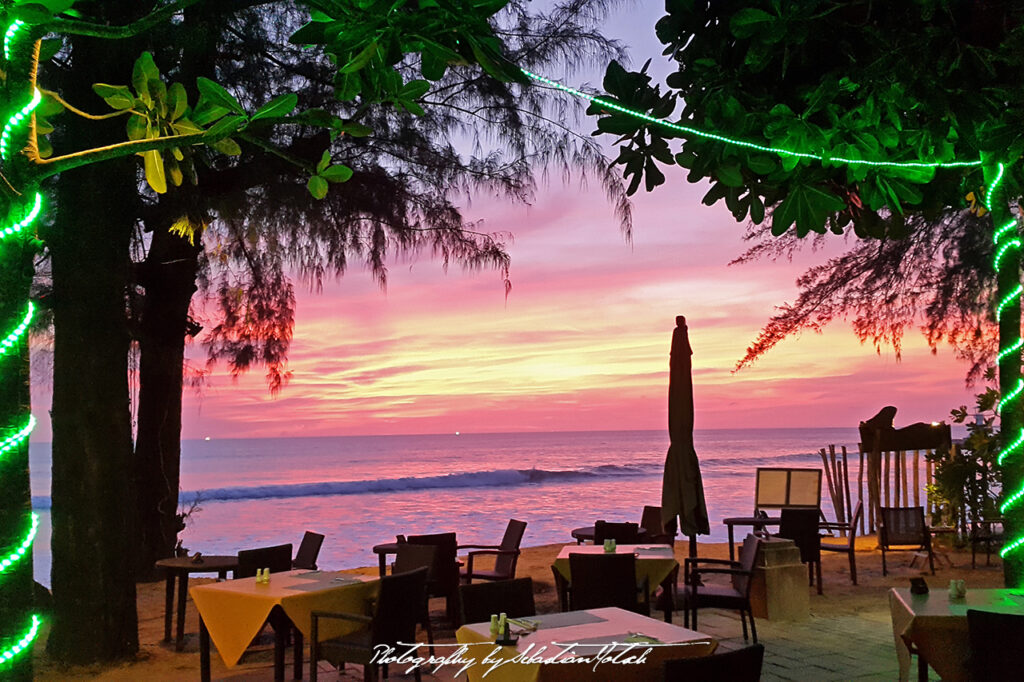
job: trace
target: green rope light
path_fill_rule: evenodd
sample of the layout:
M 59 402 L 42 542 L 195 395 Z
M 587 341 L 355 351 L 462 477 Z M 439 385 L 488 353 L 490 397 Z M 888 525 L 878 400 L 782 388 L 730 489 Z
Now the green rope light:
M 42 205 L 42 195 L 38 192 L 36 192 L 33 205 L 22 219 L 0 228 L 0 241 L 20 232 L 37 218 L 41 211 Z
M 26 315 L 18 326 L 2 340 L 0 340 L 0 356 L 6 354 L 11 348 L 15 346 L 27 330 L 33 316 L 35 308 L 31 300 L 28 304 Z
M 1008 232 L 1016 228 L 1016 219 L 1012 219 L 996 231 L 993 236 L 993 242 L 998 245 L 1006 234 Z
M 981 160 L 969 161 L 931 162 L 920 161 L 904 162 L 852 159 L 841 157 L 831 157 L 818 154 L 767 146 L 666 121 L 564 85 L 524 69 L 519 70 L 529 78 L 559 90 L 607 108 L 662 127 L 696 137 L 713 140 L 736 146 L 783 156 L 802 158 L 838 164 L 893 168 L 954 168 L 977 167 L 982 165 Z
M 1024 379 L 1018 379 L 1018 385 L 1006 395 L 1000 399 L 997 408 L 997 412 L 1001 413 L 1004 406 L 1012 401 L 1019 396 L 1024 389 Z
M 1013 303 L 1015 299 L 1019 299 L 1024 289 L 1019 283 L 1016 288 L 1005 296 L 997 305 L 996 314 L 996 318 L 997 322 L 1000 321 L 1002 312 L 1006 307 Z
M 1013 352 L 1018 351 L 1024 346 L 1024 339 L 1019 339 L 1013 344 L 1005 348 L 998 353 L 997 358 L 997 364 L 1001 363 L 1002 359 L 1008 355 L 1012 354 Z
M 30 628 L 20 640 L 9 648 L 0 653 L 0 662 L 5 663 L 9 661 L 15 656 L 22 652 L 37 636 L 41 624 L 41 620 L 38 615 L 33 614 Z
M 11 55 L 11 43 L 17 33 L 26 23 L 21 20 L 15 20 L 8 28 L 4 36 L 4 56 L 6 61 L 10 61 Z
M 1001 260 L 1010 248 L 1021 248 L 1021 241 L 1018 239 L 1011 239 L 1000 246 L 994 258 L 994 268 L 998 271 L 1001 267 Z
M 23 558 L 31 546 L 37 533 L 39 524 L 39 516 L 34 511 L 31 515 L 31 527 L 23 540 L 16 548 L 9 552 L 7 556 L 0 560 L 0 573 L 5 571 Z
M 16 432 L 0 441 L 0 456 L 17 447 L 24 442 L 34 428 L 37 422 L 33 415 L 29 415 L 26 425 Z
M 23 122 L 39 104 L 43 98 L 38 88 L 34 88 L 33 98 L 23 108 L 11 116 L 0 135 L 0 159 L 7 160 L 9 153 L 8 146 L 9 142 L 9 138 L 14 128 Z

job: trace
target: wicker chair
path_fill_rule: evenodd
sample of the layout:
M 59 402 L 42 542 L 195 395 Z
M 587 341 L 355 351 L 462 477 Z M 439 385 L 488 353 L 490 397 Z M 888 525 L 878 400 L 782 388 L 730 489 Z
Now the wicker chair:
M 426 632 L 430 655 L 434 655 L 432 624 L 429 615 L 429 607 L 428 592 L 436 565 L 437 546 L 403 543 L 397 547 L 396 558 L 392 565 L 392 575 L 398 575 L 415 571 L 421 569 L 427 569 L 426 586 L 419 607 L 419 624 Z
M 594 543 L 599 545 L 604 543 L 605 540 L 612 539 L 618 544 L 637 544 L 639 541 L 639 525 L 631 522 L 623 523 L 613 523 L 602 520 L 598 520 L 595 524 L 594 529 Z
M 459 581 L 459 566 L 457 560 L 457 545 L 456 532 L 443 533 L 413 536 L 408 536 L 407 543 L 414 544 L 435 546 L 437 550 L 427 587 L 428 594 L 432 597 L 444 597 L 446 605 L 446 615 L 453 623 L 457 616 L 456 600 Z
M 780 527 L 776 537 L 793 540 L 800 552 L 801 561 L 808 565 L 808 575 L 809 585 L 815 586 L 815 576 L 817 580 L 817 593 L 822 595 L 821 560 L 821 548 L 818 518 L 820 513 L 819 509 L 783 508 L 781 512 Z
M 924 509 L 921 505 L 914 507 L 882 507 L 879 531 L 879 545 L 882 552 L 883 576 L 887 575 L 886 552 L 895 550 L 922 551 L 927 553 L 931 574 L 935 575 L 934 556 L 931 546 L 931 534 L 925 522 Z
M 636 557 L 632 554 L 593 554 L 569 553 L 570 575 L 568 587 L 569 603 L 573 610 L 581 610 L 606 607 L 618 607 L 646 615 L 650 614 L 650 591 L 647 577 L 639 585 L 636 576 Z
M 1024 615 L 989 612 L 970 609 L 966 611 L 968 627 L 970 647 L 969 667 L 971 680 L 976 682 L 1002 680 L 1021 679 L 1020 652 L 1024 650 Z
M 674 521 L 668 526 L 662 524 L 661 515 L 661 506 L 656 506 L 644 505 L 640 526 L 647 533 L 644 542 L 660 544 L 674 545 L 676 531 L 675 533 Z
M 760 555 L 761 539 L 751 534 L 745 539 L 741 549 L 739 561 L 694 557 L 684 559 L 684 584 L 677 591 L 677 607 L 684 610 L 684 625 L 697 630 L 697 610 L 702 607 L 738 609 L 740 613 L 744 639 L 747 639 L 747 617 L 749 617 L 753 642 L 757 643 L 756 627 L 751 608 L 750 593 L 753 571 Z M 704 584 L 703 577 L 717 574 L 730 575 L 730 585 Z
M 855 508 L 852 520 L 849 524 L 843 523 L 823 523 L 819 525 L 822 530 L 847 532 L 846 541 L 827 542 L 823 536 L 820 546 L 820 551 L 842 552 L 848 555 L 852 585 L 857 585 L 855 550 L 856 544 L 856 533 L 863 514 L 863 504 L 860 500 Z
M 460 569 L 460 580 L 469 583 L 474 579 L 491 580 L 510 580 L 515 578 L 516 565 L 520 554 L 520 545 L 527 525 L 525 521 L 511 519 L 508 523 L 500 545 L 461 545 L 457 547 L 459 551 L 467 549 L 472 550 L 468 554 L 465 568 Z M 494 566 L 490 569 L 481 568 L 479 564 L 474 565 L 475 558 L 488 555 L 494 556 Z
M 532 578 L 526 578 L 459 585 L 460 623 L 475 623 L 488 621 L 491 615 L 504 612 L 509 617 L 526 617 L 536 615 Z
M 239 551 L 237 556 L 238 560 L 238 567 L 234 570 L 233 574 L 236 579 L 256 576 L 258 570 L 269 568 L 271 573 L 288 571 L 292 569 L 292 543 L 282 545 Z
M 731 682 L 760 682 L 765 647 L 761 644 L 754 644 L 747 647 L 719 654 L 695 658 L 669 660 L 665 662 L 664 682 L 692 682 L 700 680 L 719 680 Z
M 292 568 L 299 569 L 316 570 L 317 566 L 316 561 L 324 539 L 324 535 L 309 531 L 305 531 L 304 535 L 298 549 L 292 562 Z

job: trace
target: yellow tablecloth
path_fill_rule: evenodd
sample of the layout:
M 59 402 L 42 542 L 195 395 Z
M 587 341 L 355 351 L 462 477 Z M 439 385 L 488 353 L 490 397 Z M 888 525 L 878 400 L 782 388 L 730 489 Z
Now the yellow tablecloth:
M 912 663 L 907 641 L 913 644 L 931 667 L 944 681 L 953 682 L 970 679 L 967 664 L 970 647 L 966 611 L 971 609 L 1024 615 L 1024 590 L 1014 589 L 968 589 L 965 599 L 950 600 L 945 586 L 933 587 L 927 595 L 912 595 L 907 587 L 890 589 L 889 599 L 895 646 L 900 668 L 900 682 L 908 682 Z
M 312 610 L 366 613 L 366 601 L 376 596 L 379 578 L 329 572 L 296 571 L 271 574 L 270 584 L 257 584 L 254 577 L 193 586 L 189 592 L 216 648 L 227 666 L 234 666 L 262 627 L 274 606 L 279 606 L 307 639 L 310 633 Z M 321 641 L 357 629 L 358 624 L 331 619 L 323 621 L 319 632 Z M 357 581 L 341 583 L 334 581 L 338 577 Z
M 532 633 L 522 635 L 515 646 L 497 647 L 489 631 L 489 623 L 470 624 L 459 628 L 456 633 L 457 642 L 469 646 L 464 658 L 475 658 L 477 663 L 466 670 L 469 682 L 589 682 L 630 680 L 645 681 L 661 681 L 664 660 L 711 655 L 718 643 L 707 635 L 617 608 L 603 608 L 579 612 L 552 614 L 548 617 L 564 618 L 573 614 L 590 614 L 597 621 L 561 627 L 543 627 Z M 623 656 L 639 656 L 649 648 L 643 664 L 603 662 L 595 667 L 594 663 L 531 663 L 507 662 L 491 670 L 493 664 L 484 662 L 485 657 L 498 661 L 508 661 L 518 654 L 547 658 L 565 655 L 566 648 L 553 643 L 568 644 L 590 640 L 623 642 L 632 632 L 658 639 L 664 645 L 640 644 Z M 595 656 L 601 649 L 601 644 L 591 642 L 572 649 L 577 657 Z M 535 620 L 544 621 L 545 616 L 536 616 Z
M 663 580 L 679 565 L 674 556 L 672 550 L 669 546 L 647 545 L 617 545 L 616 553 L 631 553 L 637 556 L 636 566 L 638 582 L 647 576 L 652 594 Z M 603 545 L 579 545 L 574 544 L 564 546 L 555 561 L 554 568 L 571 584 L 569 554 L 581 553 L 592 554 L 604 554 Z

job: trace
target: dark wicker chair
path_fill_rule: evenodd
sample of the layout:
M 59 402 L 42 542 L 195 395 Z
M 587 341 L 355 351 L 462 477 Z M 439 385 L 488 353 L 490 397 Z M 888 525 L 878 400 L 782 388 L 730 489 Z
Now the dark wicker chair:
M 968 625 L 970 648 L 969 668 L 971 680 L 977 682 L 992 682 L 998 680 L 1006 680 L 1021 679 L 1020 651 L 1024 651 L 1024 615 L 989 612 L 968 609 L 966 613 Z
M 275 546 L 239 551 L 237 556 L 238 560 L 238 567 L 234 570 L 233 574 L 236 579 L 256 576 L 258 570 L 269 568 L 271 573 L 288 571 L 292 569 L 292 543 Z
M 623 523 L 613 523 L 602 520 L 598 520 L 595 524 L 594 531 L 594 543 L 599 545 L 604 543 L 606 539 L 614 539 L 617 544 L 637 544 L 639 541 L 639 525 L 631 522 Z
M 515 576 L 516 567 L 520 552 L 520 545 L 527 525 L 525 521 L 511 519 L 508 523 L 500 545 L 459 545 L 458 550 L 473 550 L 468 553 L 466 567 L 460 570 L 460 579 L 465 582 L 472 582 L 473 578 L 492 581 L 499 580 L 512 580 Z M 481 568 L 478 562 L 474 565 L 475 559 L 482 556 L 494 556 L 494 564 L 492 569 Z
M 636 575 L 636 557 L 632 554 L 595 554 L 569 553 L 570 577 L 568 587 L 570 609 L 579 610 L 607 607 L 618 607 L 646 615 L 650 614 L 650 590 L 647 577 L 639 585 Z
M 460 623 L 476 623 L 488 621 L 491 615 L 504 612 L 509 617 L 526 617 L 536 615 L 532 578 L 527 577 L 511 580 L 494 581 L 482 583 L 459 585 Z
M 675 659 L 666 661 L 664 667 L 664 682 L 726 681 L 731 682 L 760 682 L 765 647 L 761 644 L 754 644 L 743 648 L 719 654 L 689 659 Z
M 437 550 L 434 564 L 427 587 L 428 594 L 432 597 L 444 597 L 446 605 L 446 614 L 453 623 L 457 616 L 456 600 L 458 587 L 460 579 L 457 558 L 457 545 L 456 532 L 445 533 L 408 536 L 407 543 L 411 544 L 428 545 L 436 546 Z
M 749 617 L 753 643 L 757 642 L 756 627 L 750 604 L 750 588 L 752 575 L 760 554 L 761 539 L 751 534 L 745 539 L 740 552 L 739 561 L 694 557 L 684 559 L 684 584 L 677 591 L 677 608 L 684 610 L 684 625 L 697 630 L 697 610 L 702 607 L 736 609 L 740 612 L 744 640 L 747 639 L 747 617 Z M 714 584 L 704 584 L 703 577 L 716 574 L 729 575 L 731 580 L 728 585 Z
M 823 523 L 819 526 L 821 530 L 846 532 L 846 539 L 841 538 L 834 542 L 825 540 L 829 536 L 824 536 L 820 542 L 820 550 L 825 551 L 846 553 L 849 560 L 851 583 L 857 585 L 855 550 L 856 546 L 856 535 L 863 513 L 863 504 L 860 500 L 855 508 L 851 523 Z
M 800 552 L 801 562 L 807 564 L 809 585 L 814 586 L 816 577 L 817 585 L 817 593 L 822 595 L 821 562 L 821 549 L 818 518 L 820 514 L 820 509 L 785 508 L 781 510 L 779 531 L 775 537 L 793 540 Z
M 882 507 L 879 531 L 879 544 L 882 553 L 883 575 L 887 575 L 886 551 L 903 550 L 927 553 L 931 574 L 935 575 L 934 556 L 931 546 L 931 534 L 925 522 L 924 509 L 921 505 L 914 507 Z
M 405 543 L 400 543 L 396 551 L 396 558 L 392 565 L 392 575 L 397 575 L 412 572 L 422 568 L 427 570 L 426 585 L 419 607 L 419 625 L 426 631 L 430 654 L 434 655 L 432 626 L 429 615 L 429 607 L 428 592 L 436 565 L 437 546 Z
M 292 568 L 299 569 L 316 570 L 317 566 L 316 562 L 324 539 L 324 535 L 309 531 L 305 531 L 304 535 L 298 549 L 292 562 Z
M 379 591 L 374 605 L 364 613 L 343 613 L 316 611 L 312 613 L 310 640 L 310 682 L 317 682 L 317 661 L 325 660 L 338 667 L 347 662 L 364 665 L 364 679 L 368 681 L 378 679 L 377 669 L 382 667 L 387 678 L 387 668 L 371 662 L 378 646 L 394 646 L 415 641 L 416 628 L 420 614 L 412 605 L 421 603 L 424 598 L 427 574 L 426 567 L 413 571 L 381 578 Z M 320 621 L 329 618 L 358 622 L 362 627 L 352 633 L 318 643 Z M 417 681 L 421 680 L 421 671 L 416 667 L 413 672 Z
M 643 509 L 640 527 L 646 532 L 646 536 L 643 541 L 658 544 L 666 544 L 674 546 L 675 534 L 674 520 L 670 526 L 662 525 L 661 514 L 661 507 L 646 505 Z

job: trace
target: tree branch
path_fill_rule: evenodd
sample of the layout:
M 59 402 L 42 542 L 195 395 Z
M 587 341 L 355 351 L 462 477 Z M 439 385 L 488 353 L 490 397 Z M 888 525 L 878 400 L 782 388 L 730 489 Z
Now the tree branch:
M 216 140 L 208 137 L 205 132 L 186 135 L 177 135 L 151 139 L 123 142 L 38 161 L 36 165 L 38 169 L 37 179 L 41 180 L 71 169 L 86 165 L 128 156 L 133 154 L 147 151 L 168 149 L 172 147 L 187 146 L 203 142 L 215 142 Z
M 58 93 L 44 89 L 40 89 L 41 94 L 51 97 L 58 102 L 68 110 L 81 117 L 91 120 L 103 120 L 127 114 L 139 114 L 131 109 L 127 109 L 115 111 L 100 115 L 94 115 L 83 111 L 75 107 L 62 98 Z

